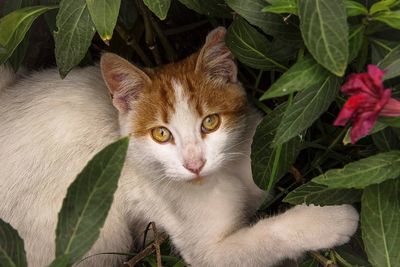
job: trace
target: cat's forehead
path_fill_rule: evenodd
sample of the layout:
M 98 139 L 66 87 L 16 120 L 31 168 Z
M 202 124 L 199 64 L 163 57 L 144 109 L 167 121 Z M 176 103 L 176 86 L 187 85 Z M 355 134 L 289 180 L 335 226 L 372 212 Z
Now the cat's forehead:
M 136 105 L 133 127 L 136 129 L 148 129 L 162 125 L 168 126 L 175 117 L 174 123 L 178 123 L 176 118 L 183 120 L 187 118 L 197 119 L 201 119 L 205 116 L 216 113 L 229 117 L 240 116 L 247 103 L 245 94 L 242 88 L 236 84 L 226 84 L 214 81 L 202 73 L 195 73 L 193 65 L 188 62 L 182 62 L 188 64 L 171 64 L 159 70 L 154 71 L 150 76 L 152 81 L 144 91 Z M 182 126 L 189 122 L 181 121 Z

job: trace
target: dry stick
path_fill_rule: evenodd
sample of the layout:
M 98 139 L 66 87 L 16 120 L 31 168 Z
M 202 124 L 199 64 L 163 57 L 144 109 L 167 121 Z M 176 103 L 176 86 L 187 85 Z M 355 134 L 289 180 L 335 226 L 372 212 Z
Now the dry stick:
M 157 254 L 157 266 L 163 266 L 161 265 L 161 261 L 160 244 L 161 244 L 166 241 L 168 237 L 166 233 L 158 233 L 154 232 L 154 239 L 155 238 L 154 242 L 150 244 L 135 256 L 126 262 L 124 262 L 124 266 L 134 267 L 134 266 L 146 257 L 150 255 L 154 252 L 158 253 Z M 155 228 L 155 223 L 152 229 L 153 229 L 153 232 Z
M 175 50 L 170 43 L 163 32 L 155 18 L 151 15 L 149 15 L 149 18 L 153 28 L 159 39 L 166 53 L 168 61 L 171 62 L 172 62 L 176 61 L 177 57 L 176 51 Z
M 156 253 L 156 257 L 157 267 L 162 267 L 162 263 L 161 254 L 159 238 L 159 234 L 158 234 L 156 226 L 154 222 L 151 222 L 152 228 L 154 235 L 154 245 Z
M 335 264 L 330 260 L 326 258 L 321 254 L 317 252 L 309 252 L 309 254 L 321 264 L 325 267 L 339 267 Z
M 139 44 L 137 43 L 135 39 L 130 36 L 124 28 L 118 25 L 116 25 L 116 28 L 115 28 L 118 33 L 125 42 L 128 45 L 133 48 L 143 62 L 147 67 L 151 67 L 153 65 L 149 58 L 147 57 L 145 53 L 141 48 Z
M 161 65 L 162 61 L 161 62 L 161 58 L 156 42 L 155 44 L 154 33 L 151 26 L 150 19 L 151 14 L 149 12 L 147 8 L 141 0 L 137 0 L 136 3 L 139 8 L 141 15 L 142 15 L 145 29 L 145 41 L 149 49 L 152 53 L 157 65 Z

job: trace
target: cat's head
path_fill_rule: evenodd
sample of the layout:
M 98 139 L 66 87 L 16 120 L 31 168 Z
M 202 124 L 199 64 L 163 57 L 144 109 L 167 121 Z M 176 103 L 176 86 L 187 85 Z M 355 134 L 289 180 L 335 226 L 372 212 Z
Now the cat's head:
M 103 76 L 112 96 L 114 106 L 118 109 L 119 113 L 121 131 L 123 135 L 131 135 L 130 157 L 145 170 L 155 173 L 160 177 L 181 181 L 187 181 L 200 177 L 205 177 L 222 168 L 226 168 L 244 155 L 241 144 L 252 137 L 247 132 L 247 123 L 248 105 L 245 92 L 237 80 L 237 69 L 232 54 L 225 45 L 224 40 L 226 30 L 221 27 L 212 31 L 207 37 L 206 42 L 200 51 L 182 61 L 151 70 L 141 70 L 130 63 L 116 55 L 108 53 L 104 54 L 101 59 L 101 68 Z

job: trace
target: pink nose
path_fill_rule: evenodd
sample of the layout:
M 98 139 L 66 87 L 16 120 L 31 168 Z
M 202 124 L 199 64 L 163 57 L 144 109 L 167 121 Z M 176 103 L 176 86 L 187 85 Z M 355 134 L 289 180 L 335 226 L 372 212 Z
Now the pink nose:
M 201 160 L 190 161 L 183 164 L 184 167 L 191 172 L 196 174 L 199 175 L 200 171 L 201 171 L 205 164 L 205 160 L 201 159 Z

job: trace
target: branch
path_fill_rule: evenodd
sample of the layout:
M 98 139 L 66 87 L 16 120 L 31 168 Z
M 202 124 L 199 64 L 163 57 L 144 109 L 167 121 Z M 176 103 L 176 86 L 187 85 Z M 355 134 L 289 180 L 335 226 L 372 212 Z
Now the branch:
M 326 258 L 321 254 L 317 252 L 309 252 L 309 254 L 321 264 L 325 267 L 339 267 L 335 264 L 330 260 Z

